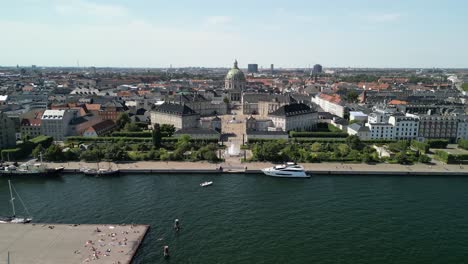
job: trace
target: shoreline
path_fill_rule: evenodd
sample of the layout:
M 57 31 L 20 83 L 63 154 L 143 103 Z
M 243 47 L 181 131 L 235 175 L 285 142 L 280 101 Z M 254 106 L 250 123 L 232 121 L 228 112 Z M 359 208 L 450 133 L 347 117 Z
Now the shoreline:
M 431 165 L 423 164 L 406 165 L 394 164 L 367 164 L 363 163 L 355 164 L 331 163 L 301 163 L 309 174 L 314 175 L 390 175 L 441 176 L 447 175 L 454 176 L 468 176 L 468 165 L 459 165 L 435 164 Z M 263 162 L 245 163 L 237 163 L 227 162 L 214 164 L 206 162 L 171 162 L 149 161 L 138 161 L 140 162 L 122 163 L 108 163 L 104 166 L 102 163 L 100 168 L 111 168 L 120 170 L 121 174 L 247 174 L 251 175 L 256 174 L 262 174 L 261 169 L 273 166 L 276 164 Z M 69 162 L 67 163 L 46 163 L 51 167 L 65 167 L 64 174 L 73 174 L 80 173 L 80 168 L 97 168 L 97 163 L 75 162 Z M 223 171 L 218 170 L 220 166 L 223 167 Z

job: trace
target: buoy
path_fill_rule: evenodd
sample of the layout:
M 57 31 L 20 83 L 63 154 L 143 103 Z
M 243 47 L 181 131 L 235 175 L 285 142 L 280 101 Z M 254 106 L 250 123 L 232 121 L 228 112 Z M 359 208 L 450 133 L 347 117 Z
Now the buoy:
M 166 244 L 166 247 L 165 245 L 163 251 L 164 257 L 169 257 L 169 248 Z

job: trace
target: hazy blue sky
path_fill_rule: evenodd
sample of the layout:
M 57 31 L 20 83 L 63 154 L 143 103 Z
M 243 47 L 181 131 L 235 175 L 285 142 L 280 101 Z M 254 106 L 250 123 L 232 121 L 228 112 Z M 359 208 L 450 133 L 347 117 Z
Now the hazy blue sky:
M 256 63 L 267 68 L 271 62 L 280 67 L 304 67 L 311 64 L 320 63 L 325 66 L 376 67 L 468 67 L 468 0 L 320 0 L 291 0 L 287 1 L 271 0 L 195 0 L 189 1 L 171 0 L 0 0 L 0 65 L 21 65 L 72 66 L 79 60 L 81 66 L 162 67 L 197 66 L 230 66 L 236 57 L 241 67 L 246 67 L 246 63 Z

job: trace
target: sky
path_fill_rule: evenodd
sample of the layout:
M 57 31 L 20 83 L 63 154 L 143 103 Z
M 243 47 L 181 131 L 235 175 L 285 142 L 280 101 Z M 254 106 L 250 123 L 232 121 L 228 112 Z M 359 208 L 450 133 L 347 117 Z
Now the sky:
M 276 67 L 307 67 L 318 63 L 326 67 L 353 67 L 468 68 L 468 1 L 458 0 L 287 0 L 93 0 L 0 0 L 0 65 L 7 66 L 23 65 L 54 66 L 139 67 L 185 67 L 189 66 L 212 67 L 230 67 L 235 58 L 239 61 L 239 66 L 245 68 L 248 63 L 256 63 L 265 68 L 272 64 Z

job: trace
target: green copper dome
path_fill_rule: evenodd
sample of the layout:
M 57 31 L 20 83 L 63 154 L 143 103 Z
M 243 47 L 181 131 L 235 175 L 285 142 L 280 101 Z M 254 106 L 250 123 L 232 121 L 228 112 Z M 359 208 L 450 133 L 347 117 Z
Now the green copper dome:
M 228 80 L 232 80 L 245 81 L 245 76 L 243 72 L 238 68 L 237 60 L 236 60 L 232 69 L 227 73 L 226 78 Z

